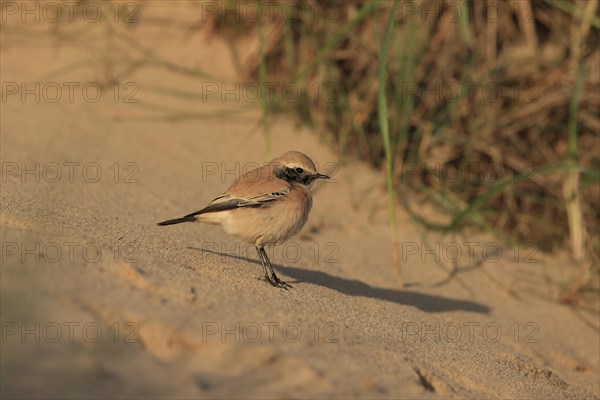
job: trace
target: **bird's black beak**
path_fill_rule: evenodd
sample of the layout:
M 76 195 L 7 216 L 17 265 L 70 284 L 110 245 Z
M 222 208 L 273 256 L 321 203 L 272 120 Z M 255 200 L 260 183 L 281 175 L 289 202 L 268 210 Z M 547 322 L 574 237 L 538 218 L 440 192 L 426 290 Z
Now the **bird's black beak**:
M 315 179 L 331 179 L 330 176 L 318 173 L 316 174 L 315 175 Z

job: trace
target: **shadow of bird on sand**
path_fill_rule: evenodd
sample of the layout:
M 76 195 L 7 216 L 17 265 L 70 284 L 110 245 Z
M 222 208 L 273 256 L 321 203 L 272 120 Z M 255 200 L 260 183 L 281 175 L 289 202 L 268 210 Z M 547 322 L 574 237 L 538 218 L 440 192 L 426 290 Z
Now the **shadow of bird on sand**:
M 350 296 L 359 296 L 383 300 L 400 304 L 410 305 L 427 312 L 443 312 L 460 310 L 487 314 L 491 311 L 488 306 L 469 300 L 459 300 L 428 294 L 403 290 L 374 287 L 358 280 L 342 278 L 320 271 L 310 270 L 294 267 L 286 267 L 273 264 L 276 269 L 300 282 L 310 283 L 331 289 Z M 224 257 L 241 260 L 260 265 L 258 261 L 250 258 L 204 249 L 188 247 L 190 249 L 201 251 Z

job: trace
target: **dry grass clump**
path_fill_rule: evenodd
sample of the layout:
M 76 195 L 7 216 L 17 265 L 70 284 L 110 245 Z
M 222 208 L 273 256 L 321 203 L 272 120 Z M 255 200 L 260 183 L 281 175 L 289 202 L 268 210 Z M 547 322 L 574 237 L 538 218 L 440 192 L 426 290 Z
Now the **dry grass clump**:
M 576 262 L 597 262 L 600 213 L 600 115 L 600 63 L 598 2 L 542 1 L 429 1 L 403 2 L 396 15 L 387 62 L 386 86 L 390 137 L 394 166 L 395 186 L 401 198 L 407 186 L 416 197 L 433 201 L 450 216 L 446 224 L 433 223 L 411 207 L 414 201 L 403 201 L 414 217 L 431 229 L 454 231 L 471 224 L 493 231 L 509 242 L 534 243 L 546 251 L 569 244 Z M 386 22 L 394 2 L 337 1 L 311 1 L 292 4 L 302 13 L 270 13 L 274 18 L 266 22 L 262 54 L 243 59 L 241 73 L 249 80 L 257 80 L 261 63 L 266 67 L 266 82 L 292 83 L 301 87 L 303 96 L 297 101 L 279 95 L 271 105 L 271 111 L 286 111 L 325 135 L 341 154 L 366 159 L 375 166 L 383 166 L 385 155 L 378 110 L 378 59 Z M 252 26 L 244 26 L 243 36 L 247 37 Z M 219 26 L 231 32 L 233 28 L 223 23 Z M 281 9 L 291 3 L 282 1 Z
M 387 82 L 391 143 L 394 155 L 396 180 L 435 201 L 454 218 L 485 193 L 490 196 L 447 225 L 429 224 L 430 228 L 453 230 L 472 223 L 504 233 L 506 237 L 519 242 L 534 242 L 548 251 L 569 238 L 569 224 L 563 185 L 573 160 L 581 179 L 577 188 L 584 225 L 578 228 L 597 238 L 600 217 L 599 164 L 600 60 L 597 11 L 582 2 L 490 2 L 463 2 L 417 1 L 403 4 L 398 13 L 389 51 Z M 341 153 L 361 157 L 380 167 L 384 160 L 384 150 L 377 113 L 379 47 L 383 38 L 383 28 L 393 2 L 338 2 L 312 1 L 301 4 L 302 18 L 294 19 L 276 11 L 267 26 L 264 50 L 268 81 L 291 82 L 302 85 L 304 97 L 294 102 L 280 95 L 272 109 L 292 112 L 302 121 L 327 134 Z M 254 56 L 243 62 L 245 77 L 257 80 L 260 57 Z M 576 159 L 569 160 L 569 123 L 572 118 L 576 125 Z M 582 83 L 575 115 L 569 114 L 579 78 Z M 526 180 L 523 175 L 532 172 L 536 174 Z

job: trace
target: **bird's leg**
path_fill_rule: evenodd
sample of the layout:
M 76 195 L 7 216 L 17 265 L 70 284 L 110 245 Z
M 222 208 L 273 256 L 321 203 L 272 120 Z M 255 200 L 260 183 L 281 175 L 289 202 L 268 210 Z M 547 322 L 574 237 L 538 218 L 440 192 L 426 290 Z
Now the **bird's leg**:
M 267 269 L 267 263 L 264 258 L 262 252 L 263 247 L 257 246 L 256 247 L 257 253 L 260 259 L 262 267 L 263 267 L 264 275 L 265 279 L 270 283 L 274 285 L 274 283 L 272 282 Z
M 277 277 L 268 257 L 264 247 L 257 248 L 261 254 L 261 258 L 265 261 L 266 266 L 269 268 L 271 275 L 270 277 L 267 277 L 268 281 L 274 286 L 286 289 L 293 288 L 293 286 L 281 280 Z

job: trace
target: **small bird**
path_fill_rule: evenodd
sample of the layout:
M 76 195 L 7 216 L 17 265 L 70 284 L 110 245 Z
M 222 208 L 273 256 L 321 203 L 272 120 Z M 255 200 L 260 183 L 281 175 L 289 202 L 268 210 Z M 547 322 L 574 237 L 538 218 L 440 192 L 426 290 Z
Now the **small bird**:
M 318 179 L 330 179 L 330 177 L 317 172 L 316 166 L 308 156 L 298 151 L 290 151 L 258 168 L 249 171 L 240 177 L 221 195 L 216 198 L 205 208 L 182 217 L 161 222 L 156 225 L 164 226 L 188 222 L 201 222 L 220 225 L 227 233 L 237 237 L 255 246 L 263 268 L 266 281 L 275 287 L 289 289 L 291 285 L 279 279 L 273 269 L 264 247 L 283 243 L 300 231 L 305 224 L 312 206 L 312 194 L 309 187 Z

